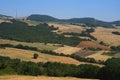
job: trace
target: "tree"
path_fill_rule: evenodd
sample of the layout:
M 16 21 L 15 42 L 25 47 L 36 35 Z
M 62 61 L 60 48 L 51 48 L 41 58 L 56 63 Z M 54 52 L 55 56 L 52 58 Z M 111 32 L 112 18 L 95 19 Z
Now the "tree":
M 79 67 L 78 71 L 80 72 L 78 72 L 76 77 L 80 77 L 87 78 L 85 77 L 90 78 L 97 78 L 97 75 L 100 69 L 100 67 L 92 65 L 87 64 L 83 64 L 78 66 Z
M 102 67 L 99 73 L 99 78 L 100 76 L 101 80 L 120 80 L 120 58 L 110 58 L 112 59 L 108 59 L 105 63 L 106 67 L 105 65 L 103 68 Z
M 33 56 L 34 59 L 37 59 L 39 55 L 35 53 Z

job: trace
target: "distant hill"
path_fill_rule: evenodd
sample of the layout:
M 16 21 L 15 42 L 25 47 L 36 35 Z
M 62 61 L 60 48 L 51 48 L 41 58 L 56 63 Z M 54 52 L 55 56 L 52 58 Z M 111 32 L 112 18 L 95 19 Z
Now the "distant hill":
M 12 17 L 10 16 L 0 14 L 0 19 L 12 19 Z
M 85 24 L 92 27 L 100 26 L 107 27 L 113 27 L 113 23 L 115 25 L 120 25 L 120 21 L 111 22 L 107 22 L 99 20 L 97 20 L 93 18 L 88 18 L 90 17 L 86 18 L 78 18 L 64 19 L 59 19 L 46 15 L 31 15 L 27 17 L 27 20 L 37 21 L 48 22 L 68 22 L 69 23 L 82 24 L 80 23 Z
M 74 18 L 66 20 L 66 22 L 75 23 L 82 23 L 87 25 L 88 26 L 94 27 L 97 26 L 109 27 L 113 27 L 112 24 L 111 24 L 108 22 L 106 22 L 94 19 L 95 18 Z
M 54 21 L 58 21 L 58 19 L 47 15 L 29 15 L 31 16 L 27 17 L 28 20 L 39 21 L 45 22 Z
M 113 24 L 117 26 L 120 26 L 120 21 L 113 21 L 115 22 L 110 22 Z

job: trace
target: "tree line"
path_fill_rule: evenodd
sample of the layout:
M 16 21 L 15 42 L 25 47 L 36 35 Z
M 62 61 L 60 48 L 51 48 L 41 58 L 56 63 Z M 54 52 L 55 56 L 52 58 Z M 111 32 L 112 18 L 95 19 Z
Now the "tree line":
M 95 78 L 97 77 L 97 73 L 100 69 L 100 67 L 86 64 L 84 65 L 80 65 L 78 66 L 70 64 L 66 64 L 55 62 L 50 62 L 44 63 L 40 62 L 36 63 L 32 62 L 28 61 L 30 62 L 21 61 L 20 59 L 11 59 L 8 57 L 4 57 L 0 56 L 0 72 L 1 76 L 3 74 L 12 74 L 27 75 L 37 76 L 39 75 L 54 76 L 60 77 L 69 76 L 76 77 L 91 78 Z M 86 71 L 88 74 L 86 76 Z M 89 70 L 90 72 L 87 72 Z
M 0 44 L 0 48 L 3 48 L 8 47 L 21 49 L 30 50 L 38 51 L 39 50 L 35 47 L 25 46 L 20 44 L 16 45 L 8 44 Z
M 30 62 L 21 61 L 20 59 L 11 59 L 8 57 L 4 57 L 0 56 L 0 75 L 7 74 L 12 74 L 25 75 L 29 75 L 36 76 L 41 75 L 52 76 L 63 77 L 67 76 L 83 78 L 97 78 L 103 80 L 120 80 L 120 75 L 119 77 L 120 71 L 120 64 L 119 64 L 120 62 L 120 58 L 115 58 L 109 59 L 105 62 L 105 66 L 103 67 L 99 67 L 94 65 L 86 64 L 78 65 L 66 64 L 54 62 L 49 62 L 45 63 L 41 62 L 36 63 L 32 62 L 28 61 Z
M 113 34 L 120 35 L 120 32 L 116 31 L 114 32 L 111 33 Z
M 114 55 L 119 52 L 120 52 L 120 45 L 118 46 L 113 46 L 109 47 L 111 48 L 111 51 L 110 52 L 106 52 L 103 54 L 113 56 Z

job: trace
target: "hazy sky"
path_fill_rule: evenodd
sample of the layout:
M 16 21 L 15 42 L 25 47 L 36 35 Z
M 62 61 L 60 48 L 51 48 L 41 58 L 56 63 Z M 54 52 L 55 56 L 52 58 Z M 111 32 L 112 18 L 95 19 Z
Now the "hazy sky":
M 92 17 L 100 20 L 109 21 L 120 20 L 120 0 L 0 0 L 0 14 L 10 15 L 11 16 L 15 16 L 16 12 L 17 9 L 18 15 L 19 16 L 27 16 L 31 14 L 41 14 L 50 15 L 54 17 L 62 19 L 65 18 L 71 18 L 76 17 L 74 18 L 88 17 Z

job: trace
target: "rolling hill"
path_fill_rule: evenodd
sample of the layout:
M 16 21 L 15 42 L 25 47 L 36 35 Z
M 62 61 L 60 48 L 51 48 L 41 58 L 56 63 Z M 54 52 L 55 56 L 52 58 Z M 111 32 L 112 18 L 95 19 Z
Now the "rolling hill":
M 32 15 L 30 16 L 26 19 L 31 20 L 40 21 L 44 22 L 49 21 L 55 21 L 53 22 L 58 21 L 60 21 L 58 19 L 47 15 Z
M 40 15 L 36 14 L 38 15 L 34 14 L 29 16 L 28 15 L 27 20 L 39 21 L 46 22 L 64 22 L 68 23 L 81 24 L 86 24 L 88 26 L 94 27 L 98 26 L 107 27 L 114 27 L 113 24 L 116 25 L 120 25 L 120 21 L 108 22 L 103 21 L 92 18 L 87 17 L 85 18 L 78 18 L 64 19 L 59 19 L 46 15 Z
M 0 14 L 0 19 L 12 19 L 12 17 L 10 16 Z
M 120 20 L 119 21 L 115 21 L 111 23 L 117 25 L 115 26 L 120 26 Z
M 107 75 L 100 75 L 102 74 L 106 74 L 107 72 L 111 74 L 109 71 L 109 65 L 113 71 L 112 73 L 117 74 L 119 74 L 119 63 L 120 60 L 115 58 L 114 55 L 119 56 L 119 51 L 111 56 L 102 54 L 105 52 L 109 52 L 112 50 L 111 49 L 116 52 L 119 47 L 112 47 L 116 49 L 111 48 L 111 41 L 115 44 L 119 44 L 119 35 L 112 34 L 113 31 L 118 31 L 119 33 L 119 29 L 115 28 L 111 28 L 115 26 L 113 25 L 120 26 L 119 21 L 110 22 L 106 22 L 94 19 L 95 18 L 81 18 L 63 19 L 59 19 L 46 15 L 32 15 L 27 18 L 27 20 L 19 19 L 14 19 L 10 20 L 9 19 L 10 23 L 4 21 L 0 23 L 0 44 L 6 45 L 10 44 L 14 46 L 12 47 L 8 46 L 5 47 L 1 46 L 0 49 L 0 74 L 4 76 L 4 74 L 9 76 L 9 74 L 15 75 L 25 75 L 40 76 L 38 75 L 53 76 L 59 77 L 64 77 L 71 76 L 69 77 L 88 78 L 92 78 L 96 79 L 97 78 L 101 79 Z M 13 47 L 15 46 L 20 44 L 24 46 L 24 48 L 17 47 Z M 6 75 L 5 78 L 0 76 L 0 79 L 7 80 Z M 34 58 L 34 54 L 37 54 L 38 56 L 35 60 Z M 34 51 L 33 47 L 38 50 Z M 20 76 L 21 78 L 23 80 L 22 77 L 24 77 L 25 76 Z M 8 18 L 4 19 L 8 21 Z M 82 26 L 83 23 L 86 26 Z M 29 78 L 25 77 L 25 79 L 25 80 Z M 32 48 L 33 49 L 29 49 L 27 48 Z M 115 65 L 115 70 L 114 67 L 114 63 Z M 10 16 L 6 16 L 4 17 L 8 17 Z M 112 58 L 111 60 L 108 58 Z M 118 72 L 116 72 L 116 68 L 117 70 Z M 106 77 L 110 77 L 109 75 Z M 68 79 L 64 78 L 64 80 Z M 35 78 L 36 80 L 36 77 L 32 77 Z M 57 79 L 56 77 L 55 80 Z M 51 76 L 50 79 L 51 80 Z

